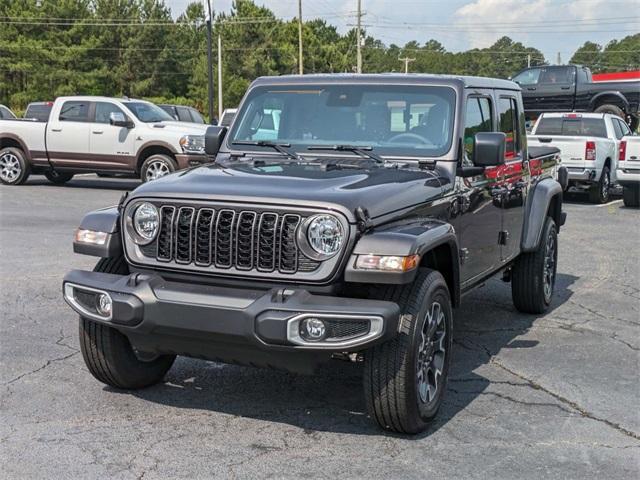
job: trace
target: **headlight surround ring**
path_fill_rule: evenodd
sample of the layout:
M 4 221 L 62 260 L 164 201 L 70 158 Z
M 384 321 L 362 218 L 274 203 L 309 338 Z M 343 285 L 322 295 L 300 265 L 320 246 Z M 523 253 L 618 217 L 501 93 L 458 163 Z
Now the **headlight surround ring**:
M 128 230 L 135 243 L 139 245 L 146 245 L 154 241 L 157 236 L 159 231 L 160 217 L 159 212 L 156 206 L 148 202 L 142 202 L 136 205 L 130 210 L 131 214 L 127 216 L 127 224 Z
M 347 241 L 345 227 L 339 218 L 334 215 L 327 213 L 312 215 L 304 221 L 298 232 L 298 243 L 301 250 L 307 257 L 316 260 L 323 261 L 333 257 L 340 252 Z

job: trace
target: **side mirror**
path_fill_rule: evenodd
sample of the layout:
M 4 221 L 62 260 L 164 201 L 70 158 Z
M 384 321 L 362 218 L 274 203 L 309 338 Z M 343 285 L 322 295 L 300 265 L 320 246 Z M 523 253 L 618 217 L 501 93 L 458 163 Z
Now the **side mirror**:
M 121 127 L 129 128 L 133 128 L 134 125 L 132 121 L 128 120 L 125 115 L 121 112 L 111 112 L 109 117 L 110 125 Z
M 476 166 L 486 167 L 500 165 L 505 163 L 506 135 L 501 132 L 479 132 L 474 136 L 473 151 L 473 159 Z
M 227 128 L 220 126 L 211 126 L 207 128 L 205 135 L 205 153 L 210 156 L 215 156 L 219 151 L 225 136 L 227 132 Z

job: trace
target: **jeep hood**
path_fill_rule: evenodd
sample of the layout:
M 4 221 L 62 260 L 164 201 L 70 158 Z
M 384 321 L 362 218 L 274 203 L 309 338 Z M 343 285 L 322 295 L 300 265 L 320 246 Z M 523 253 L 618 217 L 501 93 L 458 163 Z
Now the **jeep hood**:
M 353 213 L 358 206 L 366 209 L 372 219 L 389 213 L 403 210 L 436 198 L 442 195 L 442 184 L 448 180 L 434 171 L 400 168 L 375 167 L 369 168 L 350 168 L 327 170 L 317 166 L 282 164 L 255 167 L 245 162 L 229 166 L 222 166 L 216 163 L 178 172 L 142 185 L 132 192 L 131 198 L 140 197 L 165 197 L 173 199 L 213 200 L 257 204 L 278 204 L 282 205 L 327 207 L 341 210 L 353 218 Z

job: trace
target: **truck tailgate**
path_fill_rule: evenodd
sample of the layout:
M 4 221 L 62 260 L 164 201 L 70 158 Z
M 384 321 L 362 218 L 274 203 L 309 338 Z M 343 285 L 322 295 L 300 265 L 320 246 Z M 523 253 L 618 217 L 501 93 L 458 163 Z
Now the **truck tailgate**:
M 571 167 L 585 168 L 593 165 L 593 161 L 586 162 L 585 158 L 586 142 L 591 141 L 596 142 L 595 138 L 580 136 L 540 136 L 532 135 L 527 137 L 529 146 L 542 146 L 555 147 L 559 149 L 562 163 L 564 166 Z

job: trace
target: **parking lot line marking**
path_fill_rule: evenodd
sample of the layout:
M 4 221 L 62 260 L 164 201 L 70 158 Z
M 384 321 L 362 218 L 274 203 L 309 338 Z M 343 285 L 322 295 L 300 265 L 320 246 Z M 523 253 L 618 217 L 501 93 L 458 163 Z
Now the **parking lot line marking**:
M 595 208 L 599 208 L 611 206 L 622 203 L 623 200 L 621 199 L 604 204 L 598 205 L 594 205 Z

